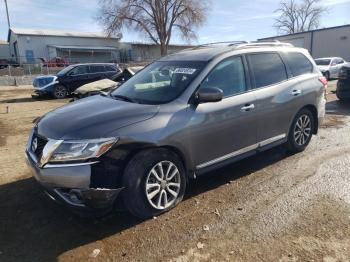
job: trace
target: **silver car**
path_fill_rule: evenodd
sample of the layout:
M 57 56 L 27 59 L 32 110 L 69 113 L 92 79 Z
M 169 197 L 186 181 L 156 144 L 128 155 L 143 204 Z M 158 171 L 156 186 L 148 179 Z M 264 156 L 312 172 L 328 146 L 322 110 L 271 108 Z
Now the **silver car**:
M 334 79 L 338 79 L 339 78 L 339 74 L 342 67 L 347 64 L 344 59 L 343 59 L 339 57 L 331 57 L 327 58 L 321 58 L 315 59 L 316 64 L 320 70 L 327 79 L 328 80 Z
M 194 179 L 210 171 L 279 145 L 284 145 L 292 152 L 301 152 L 307 147 L 325 115 L 325 92 L 327 81 L 317 67 L 307 50 L 280 43 L 233 43 L 221 46 L 213 45 L 202 46 L 167 56 L 149 65 L 118 88 L 108 93 L 82 99 L 48 113 L 37 122 L 29 138 L 26 153 L 29 165 L 35 177 L 52 198 L 74 208 L 101 210 L 110 209 L 119 197 L 131 213 L 142 218 L 149 218 L 167 211 L 176 206 L 183 198 L 189 179 Z

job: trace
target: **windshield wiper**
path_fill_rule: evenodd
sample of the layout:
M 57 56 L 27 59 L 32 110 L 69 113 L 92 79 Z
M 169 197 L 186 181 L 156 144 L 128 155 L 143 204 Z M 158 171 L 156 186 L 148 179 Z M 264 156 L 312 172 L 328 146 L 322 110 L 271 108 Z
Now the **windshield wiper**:
M 133 103 L 138 103 L 137 101 L 133 99 L 126 96 L 120 95 L 112 95 L 111 93 L 111 97 L 115 99 L 121 100 Z

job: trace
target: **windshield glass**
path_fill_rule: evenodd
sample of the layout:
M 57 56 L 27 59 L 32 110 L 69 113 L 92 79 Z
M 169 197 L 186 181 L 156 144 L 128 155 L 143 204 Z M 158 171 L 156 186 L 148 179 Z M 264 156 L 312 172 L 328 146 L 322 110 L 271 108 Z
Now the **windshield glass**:
M 62 76 L 66 74 L 68 72 L 76 66 L 71 65 L 67 67 L 57 73 L 58 76 Z
M 197 76 L 204 66 L 206 62 L 190 62 L 167 61 L 163 62 L 156 62 L 148 66 L 111 93 L 111 96 L 117 98 L 124 98 L 124 100 L 145 104 L 162 104 L 167 103 L 177 98 L 189 85 L 192 81 Z
M 329 59 L 316 59 L 315 61 L 317 65 L 324 66 L 328 66 L 331 62 L 331 60 Z

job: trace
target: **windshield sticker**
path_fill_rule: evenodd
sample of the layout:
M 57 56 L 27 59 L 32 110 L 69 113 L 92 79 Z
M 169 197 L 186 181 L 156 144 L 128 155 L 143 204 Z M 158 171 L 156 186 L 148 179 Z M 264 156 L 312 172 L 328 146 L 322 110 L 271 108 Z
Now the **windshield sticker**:
M 174 73 L 181 74 L 186 74 L 191 75 L 195 73 L 197 69 L 191 68 L 176 68 L 174 72 Z

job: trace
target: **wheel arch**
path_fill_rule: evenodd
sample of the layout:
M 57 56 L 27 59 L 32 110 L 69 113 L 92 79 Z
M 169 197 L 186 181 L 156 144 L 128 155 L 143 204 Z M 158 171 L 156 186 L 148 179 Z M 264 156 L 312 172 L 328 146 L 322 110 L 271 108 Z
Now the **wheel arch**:
M 306 105 L 301 108 L 296 113 L 293 117 L 292 121 L 291 121 L 289 130 L 290 130 L 293 122 L 295 118 L 298 114 L 298 113 L 304 109 L 307 109 L 312 113 L 314 122 L 314 127 L 313 134 L 318 134 L 319 124 L 318 116 L 318 112 L 316 106 L 311 104 L 307 104 L 309 105 Z

